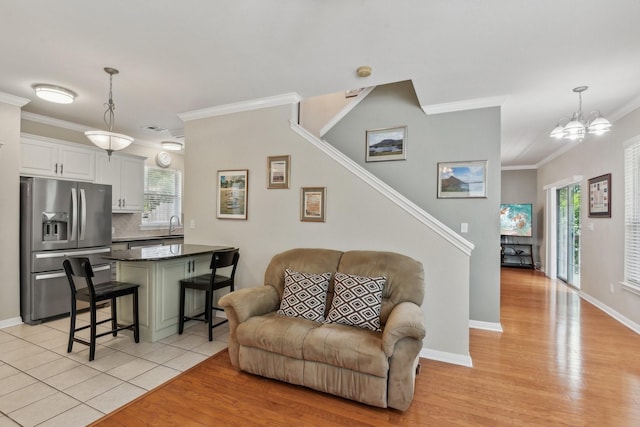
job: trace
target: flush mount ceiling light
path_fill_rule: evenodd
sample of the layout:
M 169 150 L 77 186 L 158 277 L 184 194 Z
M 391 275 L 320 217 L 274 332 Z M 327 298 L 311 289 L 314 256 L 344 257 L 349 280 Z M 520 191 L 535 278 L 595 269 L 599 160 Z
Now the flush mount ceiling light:
M 162 148 L 166 150 L 174 151 L 178 151 L 182 150 L 183 146 L 182 142 L 176 141 L 162 141 L 161 144 Z
M 589 121 L 585 120 L 582 110 L 582 93 L 588 89 L 588 86 L 580 86 L 573 89 L 573 92 L 578 93 L 579 99 L 579 105 L 578 110 L 573 114 L 571 119 L 563 126 L 561 123 L 564 119 L 559 120 L 557 126 L 551 132 L 549 136 L 558 139 L 565 139 L 581 141 L 585 136 L 587 132 L 591 134 L 601 135 L 609 131 L 612 125 L 606 118 L 604 118 L 598 110 L 592 112 Z
M 120 72 L 116 69 L 108 67 L 103 69 L 109 76 L 110 84 L 108 98 L 107 109 L 104 114 L 104 120 L 109 130 L 108 131 L 94 130 L 86 131 L 85 136 L 94 144 L 100 148 L 106 150 L 109 158 L 114 151 L 122 150 L 130 145 L 134 139 L 126 135 L 116 133 L 112 132 L 114 117 L 114 113 L 115 105 L 112 98 L 112 80 L 114 75 Z
M 37 84 L 33 86 L 33 88 L 37 96 L 42 99 L 51 102 L 63 104 L 69 104 L 73 102 L 76 96 L 75 93 L 65 88 L 53 85 L 43 84 Z
M 369 66 L 361 66 L 357 68 L 356 72 L 359 77 L 366 77 L 370 76 L 372 72 L 372 68 Z

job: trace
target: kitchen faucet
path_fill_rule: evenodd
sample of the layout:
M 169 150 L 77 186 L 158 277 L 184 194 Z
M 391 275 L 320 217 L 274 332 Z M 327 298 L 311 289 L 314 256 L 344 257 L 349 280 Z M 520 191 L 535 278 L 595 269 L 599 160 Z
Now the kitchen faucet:
M 176 215 L 172 215 L 169 222 L 169 235 L 171 235 L 174 230 L 175 232 L 175 228 L 173 224 L 173 221 L 174 217 L 177 221 L 177 223 L 178 227 L 180 224 L 180 220 L 178 216 Z

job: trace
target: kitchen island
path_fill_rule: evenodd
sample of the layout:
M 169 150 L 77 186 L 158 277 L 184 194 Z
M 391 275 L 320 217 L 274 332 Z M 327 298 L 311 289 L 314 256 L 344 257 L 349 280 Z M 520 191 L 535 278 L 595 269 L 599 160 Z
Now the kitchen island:
M 229 246 L 214 246 L 183 244 L 173 244 L 171 245 L 147 247 L 112 252 L 107 258 L 117 262 L 117 280 L 139 284 L 139 308 L 140 338 L 145 341 L 154 342 L 178 332 L 180 279 L 210 273 L 211 254 L 215 251 L 233 248 Z M 185 314 L 192 315 L 203 312 L 205 303 L 203 292 L 188 290 L 185 299 Z M 132 322 L 129 295 L 118 305 L 118 319 L 122 322 Z

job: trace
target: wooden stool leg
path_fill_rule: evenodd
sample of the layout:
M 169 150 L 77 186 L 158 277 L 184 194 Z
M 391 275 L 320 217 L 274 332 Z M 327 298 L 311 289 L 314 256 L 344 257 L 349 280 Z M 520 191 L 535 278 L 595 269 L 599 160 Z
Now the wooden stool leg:
M 136 288 L 133 294 L 133 310 L 134 310 L 133 314 L 134 324 L 134 341 L 139 344 L 139 325 L 138 302 L 138 289 Z
M 111 316 L 112 334 L 114 337 L 117 336 L 117 330 L 118 326 L 117 319 L 117 298 L 115 297 L 111 299 Z
M 97 320 L 96 307 L 94 302 L 92 301 L 90 305 L 90 350 L 89 361 L 93 361 L 95 357 L 96 337 Z
M 178 331 L 180 335 L 183 334 L 184 326 L 184 319 L 185 311 L 184 307 L 185 301 L 185 285 L 181 283 L 180 286 L 180 291 L 179 312 L 179 331 Z

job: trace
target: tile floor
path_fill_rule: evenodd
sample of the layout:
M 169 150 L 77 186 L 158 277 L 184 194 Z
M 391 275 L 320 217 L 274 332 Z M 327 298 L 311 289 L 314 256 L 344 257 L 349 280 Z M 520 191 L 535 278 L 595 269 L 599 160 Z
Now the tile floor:
M 0 427 L 11 426 L 62 426 L 67 427 L 84 426 L 143 394 L 227 347 L 228 328 L 226 324 L 214 329 L 214 340 L 209 342 L 205 323 L 199 322 L 188 322 L 183 335 L 175 334 L 155 343 L 143 342 L 136 344 L 128 331 L 119 333 L 117 337 L 107 336 L 99 338 L 94 361 L 88 362 L 88 347 L 75 342 L 71 353 L 66 352 L 69 323 L 68 317 L 37 325 L 21 325 L 0 329 Z M 78 326 L 81 322 L 88 323 L 88 312 L 78 315 Z M 108 317 L 108 308 L 102 309 L 99 318 Z

